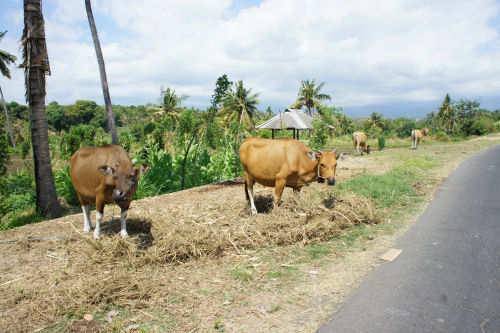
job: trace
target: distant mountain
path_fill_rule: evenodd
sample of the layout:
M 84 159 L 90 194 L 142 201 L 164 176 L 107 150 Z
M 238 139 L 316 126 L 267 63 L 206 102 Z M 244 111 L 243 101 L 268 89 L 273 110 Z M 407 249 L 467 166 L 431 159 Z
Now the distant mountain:
M 437 112 L 438 107 L 442 104 L 442 100 L 436 100 L 432 101 L 421 101 L 417 102 L 405 101 L 359 106 L 343 106 L 343 113 L 350 117 L 367 117 L 373 112 L 382 113 L 385 118 L 396 118 L 400 117 L 417 118 L 425 118 L 427 114 L 433 111 Z M 491 111 L 500 109 L 500 97 L 492 96 L 494 97 L 484 97 L 466 98 L 472 100 L 476 99 L 480 103 L 480 107 Z M 460 98 L 452 98 L 454 100 L 460 100 Z

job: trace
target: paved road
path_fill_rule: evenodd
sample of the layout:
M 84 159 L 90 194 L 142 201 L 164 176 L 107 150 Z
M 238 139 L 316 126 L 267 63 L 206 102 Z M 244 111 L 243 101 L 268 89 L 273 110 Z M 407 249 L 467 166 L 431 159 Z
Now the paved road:
M 495 332 L 500 333 L 500 144 L 469 159 L 451 174 L 419 220 L 397 243 L 394 247 L 405 251 L 393 262 L 385 262 L 367 277 L 360 287 L 318 332 Z

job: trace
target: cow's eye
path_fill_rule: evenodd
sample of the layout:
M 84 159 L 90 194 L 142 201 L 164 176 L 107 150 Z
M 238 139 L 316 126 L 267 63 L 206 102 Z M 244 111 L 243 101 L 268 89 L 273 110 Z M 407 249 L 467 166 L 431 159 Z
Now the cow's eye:
M 133 181 L 130 182 L 130 187 L 134 186 L 135 182 Z
M 322 167 L 326 167 L 325 166 L 322 162 L 320 166 Z

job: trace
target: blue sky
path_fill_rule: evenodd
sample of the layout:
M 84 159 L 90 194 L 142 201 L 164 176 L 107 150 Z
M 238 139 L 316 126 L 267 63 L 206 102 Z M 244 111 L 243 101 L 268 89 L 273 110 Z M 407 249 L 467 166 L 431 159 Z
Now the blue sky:
M 245 86 L 260 94 L 261 110 L 271 106 L 275 112 L 294 103 L 301 80 L 315 78 L 317 82 L 325 82 L 324 91 L 333 97 L 329 105 L 341 106 L 354 115 L 387 108 L 387 115 L 423 115 L 439 104 L 448 92 L 453 99 L 467 98 L 479 100 L 483 106 L 492 110 L 500 107 L 500 2 L 491 0 L 462 1 L 346 0 L 317 1 L 281 0 L 250 1 L 246 0 L 142 0 L 93 0 L 92 5 L 106 64 L 112 102 L 125 105 L 157 102 L 161 87 L 175 89 L 177 93 L 190 95 L 183 105 L 204 109 L 208 106 L 215 82 L 224 73 L 233 81 L 243 80 Z M 43 9 L 52 76 L 47 78 L 47 103 L 54 101 L 68 105 L 78 99 L 88 99 L 103 104 L 98 69 L 83 0 L 43 0 Z M 0 44 L 0 48 L 19 56 L 19 42 L 23 27 L 22 0 L 1 0 L 0 5 L 0 31 L 9 30 Z M 12 79 L 0 78 L 6 99 L 24 103 L 23 71 L 12 67 Z

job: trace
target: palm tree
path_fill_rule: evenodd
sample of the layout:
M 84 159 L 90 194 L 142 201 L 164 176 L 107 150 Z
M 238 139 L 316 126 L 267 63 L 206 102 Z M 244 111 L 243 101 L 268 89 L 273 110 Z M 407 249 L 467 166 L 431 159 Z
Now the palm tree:
M 235 152 L 235 177 L 238 177 L 238 156 L 240 137 L 240 127 L 246 125 L 246 129 L 249 131 L 255 131 L 255 126 L 252 119 L 257 109 L 256 105 L 261 102 L 256 98 L 258 98 L 259 93 L 252 94 L 250 89 L 245 89 L 242 80 L 239 80 L 235 86 L 235 90 L 229 92 L 223 104 L 221 112 L 223 116 L 225 116 L 227 122 L 238 121 L 239 118 L 239 125 L 236 137 Z
M 104 97 L 105 105 L 107 112 L 108 120 L 108 124 L 111 134 L 113 144 L 119 144 L 117 132 L 116 131 L 114 114 L 112 108 L 107 79 L 104 60 L 101 49 L 96 27 L 93 16 L 90 0 L 85 0 L 85 4 L 91 32 L 94 44 L 99 68 L 102 88 Z
M 373 112 L 372 112 L 368 121 L 367 125 L 368 129 L 376 131 L 376 130 L 384 128 L 383 127 L 383 118 L 382 120 L 383 115 L 381 113 Z
M 322 101 L 327 100 L 331 100 L 330 95 L 321 93 L 320 92 L 326 82 L 323 82 L 316 87 L 315 86 L 315 78 L 310 81 L 307 79 L 301 81 L 301 86 L 299 90 L 298 95 L 297 101 L 293 105 L 293 107 L 298 108 L 306 107 L 308 113 L 312 115 L 312 110 L 316 108 Z
M 438 109 L 437 117 L 440 119 L 447 134 L 448 134 L 452 131 L 455 120 L 455 111 L 453 106 L 453 102 L 452 102 L 448 93 L 447 93 L 444 99 L 442 104 Z
M 344 136 L 352 131 L 352 120 L 347 117 L 346 115 L 342 115 L 342 116 L 339 120 L 339 126 L 341 131 Z
M 171 117 L 176 126 L 178 122 L 178 117 L 181 110 L 180 106 L 183 99 L 184 100 L 190 96 L 184 94 L 179 97 L 176 93 L 174 89 L 167 88 L 166 90 L 161 90 L 160 100 L 160 104 L 163 112 L 165 116 Z
M 0 71 L 2 75 L 10 79 L 10 71 L 7 66 L 8 64 L 13 63 L 18 59 L 15 56 L 5 51 L 0 50 Z M 0 85 L 0 93 L 2 100 L 3 107 L 5 112 L 6 120 L 11 140 L 14 148 L 16 148 L 16 146 L 11 126 L 6 105 L 4 98 L 3 92 Z M 3 31 L 5 32 L 0 32 L 0 40 L 3 38 L 7 31 Z
M 255 106 L 261 102 L 257 99 L 260 93 L 251 94 L 251 89 L 245 89 L 242 80 L 239 80 L 235 86 L 234 91 L 230 91 L 224 101 L 221 113 L 225 118 L 226 122 L 229 123 L 236 120 L 241 125 L 246 125 L 246 128 L 251 131 L 255 128 L 253 121 L 253 117 L 258 108 Z
M 45 75 L 50 73 L 49 62 L 45 40 L 44 20 L 41 10 L 41 0 L 24 0 L 24 29 L 22 38 L 23 58 L 23 63 L 20 67 L 24 67 L 25 75 L 26 96 L 31 112 L 31 128 L 35 175 L 36 189 L 36 209 L 48 217 L 53 218 L 62 216 L 62 209 L 58 200 L 54 182 L 54 178 L 51 166 L 51 161 L 49 148 L 48 127 L 46 117 L 45 97 L 46 93 L 45 86 Z

